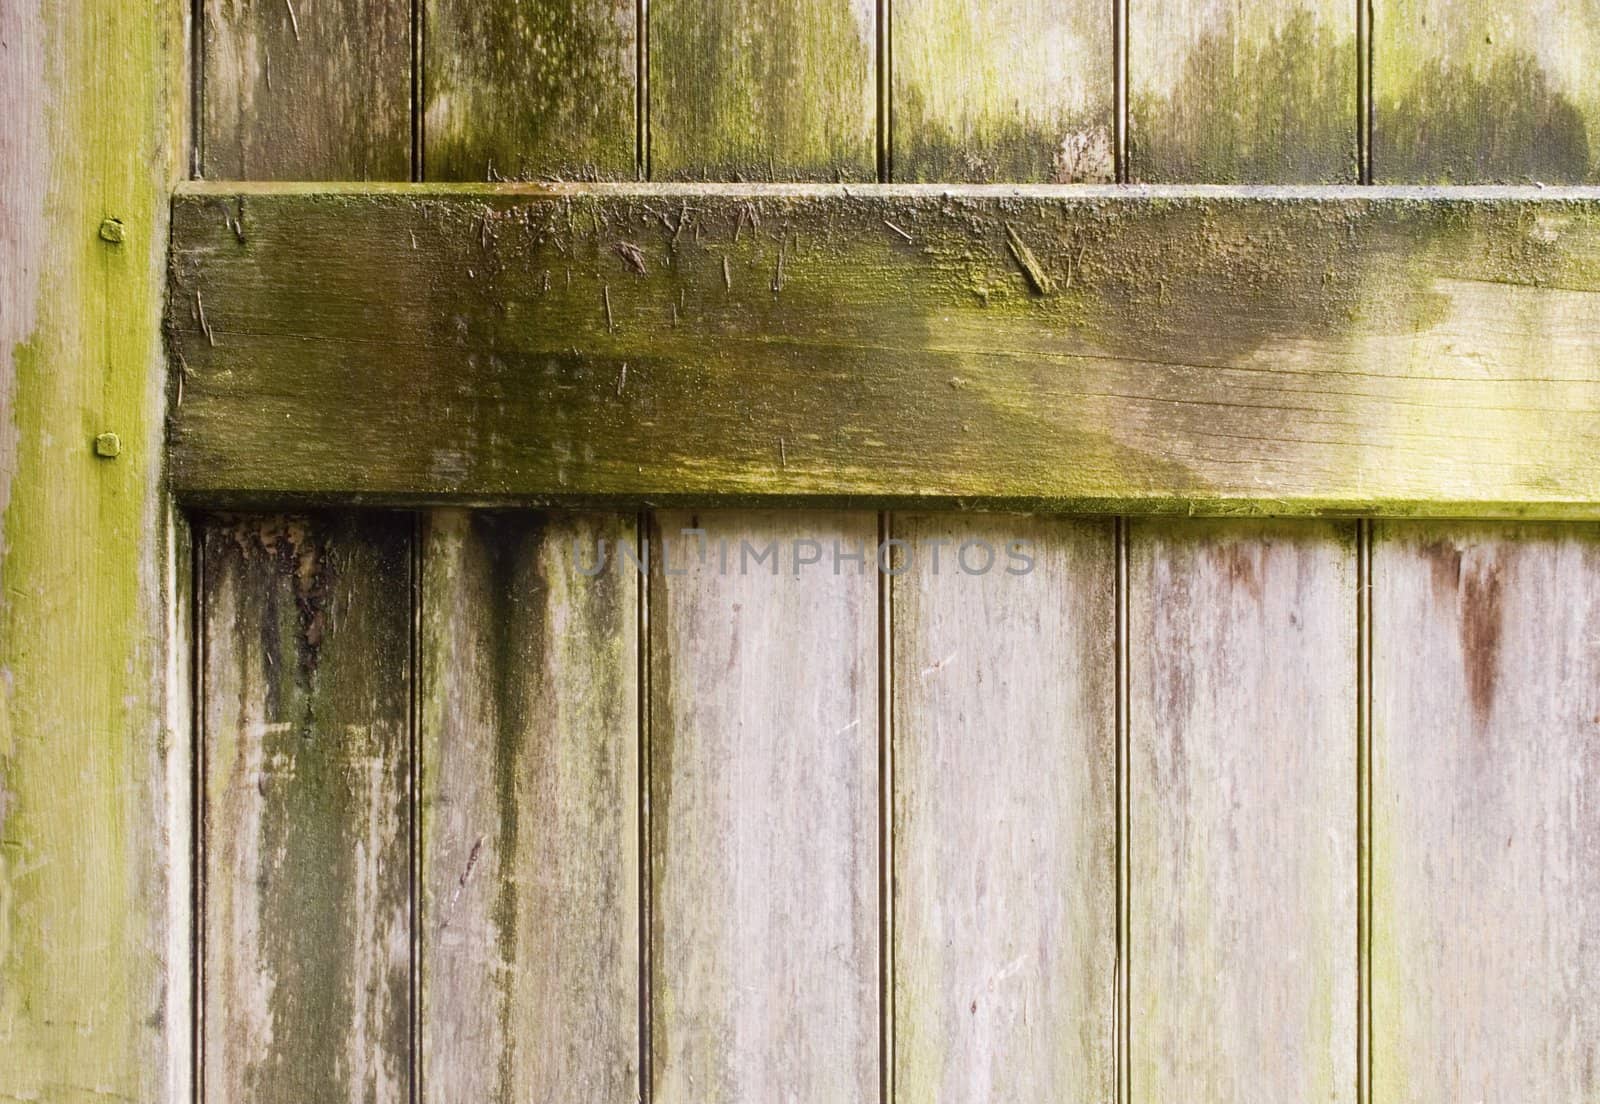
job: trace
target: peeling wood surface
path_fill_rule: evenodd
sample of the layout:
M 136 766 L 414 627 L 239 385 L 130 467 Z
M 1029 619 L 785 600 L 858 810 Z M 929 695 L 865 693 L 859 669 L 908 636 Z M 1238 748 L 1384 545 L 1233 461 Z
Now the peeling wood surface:
M 179 172 L 187 95 L 180 5 L 7 0 L 0 9 L 0 305 L 0 1100 L 19 1101 L 183 1100 L 190 1098 L 188 869 L 183 853 L 189 789 L 182 636 L 168 634 L 180 596 L 174 563 L 182 541 L 162 492 L 164 362 L 160 325 L 169 187 Z M 114 460 L 96 458 L 90 442 L 101 432 L 117 432 L 122 448 Z M 120 243 L 99 236 L 107 218 L 117 219 Z
M 426 0 L 424 48 L 424 170 L 429 180 L 470 180 L 635 179 L 636 50 L 636 0 Z
M 1114 179 L 1114 85 L 1112 7 L 1102 0 L 1000 0 L 976 5 L 966 0 L 919 0 L 893 9 L 893 177 L 905 181 L 1108 183 Z
M 1488 0 L 1382 0 L 1374 5 L 1375 179 L 1382 181 L 1469 184 L 1482 182 L 1572 184 L 1600 181 L 1600 90 L 1592 77 L 1600 63 L 1600 6 L 1589 0 L 1525 0 L 1515 4 Z
M 1150 522 L 1134 525 L 1129 543 L 1131 780 L 1131 1073 L 1135 1101 L 1216 1100 L 1273 1104 L 1289 1100 L 1354 1102 L 1356 1083 L 1356 566 L 1353 528 L 1311 522 L 1214 524 Z
M 1600 203 L 1547 191 L 1444 193 L 1353 188 L 1329 194 L 1287 191 L 891 188 L 848 194 L 838 187 L 625 187 L 579 192 L 486 187 L 402 193 L 189 187 L 176 204 L 171 326 L 185 390 L 171 429 L 174 484 L 189 495 L 357 495 L 376 500 L 483 501 L 534 496 L 627 500 L 1003 501 L 1095 510 L 1593 515 L 1600 478 L 1594 333 L 1600 321 Z
M 655 0 L 649 6 L 649 166 L 653 179 L 746 181 L 819 180 L 871 181 L 876 179 L 877 86 L 875 72 L 876 0 L 770 0 L 761 4 L 707 3 L 702 0 Z
M 1357 119 L 1357 3 L 1343 0 L 1166 0 L 1129 4 L 1130 169 L 1133 180 L 1196 183 L 1355 183 L 1358 178 Z
M 877 524 L 872 514 L 664 512 L 655 523 L 678 559 L 654 562 L 650 608 L 651 914 L 653 1100 L 658 1104 L 712 1104 L 756 1100 L 867 1100 L 878 1090 L 879 954 L 877 584 L 870 565 Z M 847 562 L 836 576 L 829 565 L 835 540 L 848 552 L 864 544 L 869 562 L 860 574 Z M 817 540 L 825 560 L 794 575 L 795 541 Z M 759 551 L 776 541 L 775 561 L 746 560 L 745 546 Z M 704 561 L 683 529 L 704 528 Z
M 896 515 L 892 535 L 911 544 L 910 566 L 893 582 L 894 763 L 894 1060 L 896 1099 L 911 1101 L 1109 1100 L 1113 1093 L 1113 1030 L 1116 954 L 1116 836 L 1114 726 L 1113 533 L 1109 523 L 984 515 Z M 996 566 L 980 575 L 986 553 L 980 541 L 995 551 Z
M 402 517 L 351 514 L 338 517 L 214 519 L 203 527 L 203 958 L 204 1099 L 208 1101 L 406 1101 L 410 1095 L 411 955 L 410 521 Z
M 409 0 L 205 0 L 198 32 L 203 35 L 201 87 L 200 175 L 215 179 L 299 180 L 405 180 L 411 176 L 411 5 Z
M 421 928 L 423 1090 L 426 1100 L 501 1102 L 560 1099 L 628 1104 L 639 1099 L 640 1018 L 639 780 L 636 575 L 616 565 L 590 579 L 602 542 L 612 556 L 619 541 L 636 542 L 634 518 L 440 510 L 429 513 L 423 548 L 421 768 L 423 894 Z
M 1595 859 L 1600 850 L 1600 653 L 1594 629 L 1600 618 L 1600 536 L 1593 527 L 1384 524 L 1374 534 L 1374 894 L 1375 1099 L 1398 1101 L 1475 1100 L 1590 1100 L 1600 1093 L 1600 958 L 1600 878 Z

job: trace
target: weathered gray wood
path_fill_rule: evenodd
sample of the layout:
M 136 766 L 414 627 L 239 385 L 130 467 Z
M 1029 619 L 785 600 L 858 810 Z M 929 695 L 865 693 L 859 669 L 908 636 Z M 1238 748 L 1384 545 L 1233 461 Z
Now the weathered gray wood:
M 1357 3 L 1343 0 L 1162 0 L 1129 3 L 1130 166 L 1133 180 L 1195 183 L 1355 183 L 1358 178 L 1357 95 Z
M 871 514 L 660 514 L 656 526 L 675 559 L 654 561 L 650 609 L 653 1100 L 658 1104 L 712 1104 L 757 1100 L 845 1101 L 875 1098 L 879 1077 L 877 591 L 872 562 L 877 520 Z M 865 570 L 846 562 L 835 576 L 831 558 L 836 540 L 846 554 L 865 546 Z M 817 541 L 821 563 L 795 567 L 813 552 L 805 541 Z M 705 529 L 703 562 L 697 538 L 680 536 L 682 529 Z M 751 559 L 772 542 L 774 559 Z
M 919 1101 L 1108 1100 L 1112 1097 L 1116 939 L 1113 542 L 1110 523 L 1014 517 L 896 514 L 893 536 L 911 543 L 909 566 L 893 583 L 894 749 L 894 1068 L 897 1099 Z
M 410 521 L 403 517 L 347 515 L 336 517 L 243 517 L 211 520 L 203 528 L 203 889 L 202 887 L 204 1101 L 406 1101 L 410 1093 L 411 967 Z
M 190 1100 L 188 869 L 181 853 L 188 826 L 189 754 L 183 639 L 176 631 L 179 535 L 164 493 L 161 317 L 169 187 L 181 172 L 187 98 L 182 5 L 81 0 L 5 0 L 0 5 L 0 594 L 0 1101 Z M 106 431 L 118 434 L 117 457 L 96 457 L 92 441 Z
M 636 0 L 426 0 L 423 120 L 425 177 L 430 180 L 568 179 L 633 179 L 637 173 L 635 136 L 637 48 Z
M 411 0 L 205 0 L 199 34 L 203 35 L 201 85 L 200 174 L 216 179 L 341 180 L 406 180 L 411 174 Z
M 1353 529 L 1324 523 L 1169 523 L 1135 524 L 1129 546 L 1130 630 L 1131 1070 L 1134 1101 L 1216 1100 L 1268 1104 L 1291 1100 L 1348 1102 L 1356 1099 L 1356 567 Z
M 655 0 L 649 6 L 649 170 L 656 180 L 872 180 L 876 178 L 876 0 L 766 0 L 760 4 L 708 3 L 703 0 Z
M 1600 1090 L 1600 957 L 1600 798 L 1600 644 L 1600 534 L 1592 527 L 1384 524 L 1374 543 L 1374 1099 L 1386 1101 L 1592 1100 Z
M 1599 180 L 1600 91 L 1592 77 L 1600 50 L 1600 10 L 1589 0 L 1525 0 L 1512 4 L 1489 0 L 1382 0 L 1374 5 L 1375 178 L 1381 181 L 1468 184 L 1486 182 L 1584 183 Z
M 1454 194 L 1350 188 L 1336 193 L 1028 189 L 1018 193 L 902 186 L 852 194 L 836 187 L 650 188 L 628 185 L 580 192 L 483 187 L 404 194 L 192 187 L 177 203 L 172 294 L 174 351 L 183 389 L 172 430 L 172 475 L 181 491 L 201 496 L 282 493 L 435 501 L 551 496 L 594 499 L 980 501 L 1127 510 L 1593 515 L 1600 485 L 1600 377 L 1594 358 L 1600 310 L 1600 202 L 1539 190 Z
M 500 1102 L 559 1099 L 628 1104 L 639 1099 L 639 779 L 636 578 L 630 570 L 612 570 L 587 578 L 601 548 L 636 539 L 633 517 L 439 511 L 430 513 L 424 538 L 421 629 L 422 975 L 422 1077 L 426 1100 Z
M 962 0 L 920 0 L 893 7 L 893 176 L 898 181 L 938 181 L 1100 183 L 1114 180 L 1113 7 L 1102 0 L 1011 0 L 975 4 Z

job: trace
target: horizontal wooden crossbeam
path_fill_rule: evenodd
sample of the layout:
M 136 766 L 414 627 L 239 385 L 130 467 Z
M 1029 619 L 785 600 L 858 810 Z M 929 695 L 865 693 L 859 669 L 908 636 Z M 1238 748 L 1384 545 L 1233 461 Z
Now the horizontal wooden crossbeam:
M 930 504 L 1128 512 L 1600 517 L 1600 192 L 1551 189 L 1299 189 L 850 186 L 385 186 L 190 184 L 174 200 L 170 325 L 175 373 L 169 471 L 179 493 L 203 501 L 786 503 Z

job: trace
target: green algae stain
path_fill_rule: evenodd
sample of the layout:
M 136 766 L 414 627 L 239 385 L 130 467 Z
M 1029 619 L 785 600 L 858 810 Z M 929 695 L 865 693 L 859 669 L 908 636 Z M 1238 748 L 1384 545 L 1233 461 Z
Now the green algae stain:
M 1221 26 L 1198 37 L 1185 56 L 1179 78 L 1168 96 L 1140 90 L 1141 75 L 1136 72 L 1130 115 L 1130 164 L 1134 180 L 1198 183 L 1354 183 L 1358 177 L 1354 38 L 1330 27 L 1308 8 L 1300 7 L 1278 27 L 1259 29 L 1231 12 Z
M 1553 83 L 1535 56 L 1525 51 L 1498 53 L 1486 67 L 1429 58 L 1409 72 L 1396 75 L 1396 87 L 1378 98 L 1373 151 L 1375 179 L 1386 182 L 1454 184 L 1489 183 L 1585 183 L 1595 179 L 1587 122 L 1578 104 Z
M 655 180 L 873 180 L 876 172 L 875 135 L 876 96 L 871 5 L 858 0 L 790 0 L 759 5 L 707 4 L 692 0 L 659 0 L 650 7 L 650 169 Z
M 635 6 L 632 0 L 570 0 L 529 4 L 482 3 L 475 0 L 432 0 L 430 4 L 426 170 L 431 180 L 633 179 L 635 172 Z

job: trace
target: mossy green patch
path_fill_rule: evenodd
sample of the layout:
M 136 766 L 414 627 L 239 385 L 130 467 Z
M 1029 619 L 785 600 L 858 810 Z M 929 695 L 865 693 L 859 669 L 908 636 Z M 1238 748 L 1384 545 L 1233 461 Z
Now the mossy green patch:
M 694 0 L 658 0 L 650 6 L 650 172 L 656 180 L 875 180 L 876 91 L 873 5 L 862 0 L 785 0 L 757 5 L 704 4 Z
M 0 315 L 27 328 L 0 347 L 5 449 L 0 459 L 0 718 L 0 997 L 0 1091 L 22 1100 L 163 1099 L 187 1095 L 182 1043 L 189 1036 L 181 934 L 188 903 L 167 897 L 172 804 L 166 755 L 182 753 L 182 740 L 164 728 L 165 513 L 158 492 L 161 452 L 159 324 L 166 202 L 175 162 L 171 112 L 180 92 L 180 12 L 172 6 L 64 4 L 9 5 L 3 18 L 9 59 L 1 84 L 21 143 L 6 165 L 7 203 L 27 195 L 39 214 L 2 246 L 8 278 Z M 113 425 L 123 445 L 115 464 L 95 459 L 93 438 Z M 122 243 L 104 241 L 99 230 L 109 215 L 122 222 Z
M 1390 78 L 1378 100 L 1374 139 L 1374 174 L 1377 179 L 1445 184 L 1498 183 L 1581 183 L 1595 180 L 1587 121 L 1577 102 L 1554 85 L 1536 57 L 1528 52 L 1507 51 L 1482 68 L 1436 57 L 1427 59 L 1415 70 Z
M 1298 5 L 1285 19 L 1249 19 L 1232 13 L 1191 42 L 1182 56 L 1180 76 L 1164 93 L 1153 89 L 1165 73 L 1131 73 L 1130 167 L 1134 180 L 1222 183 L 1354 183 L 1358 180 L 1354 35 L 1343 33 L 1310 8 Z

